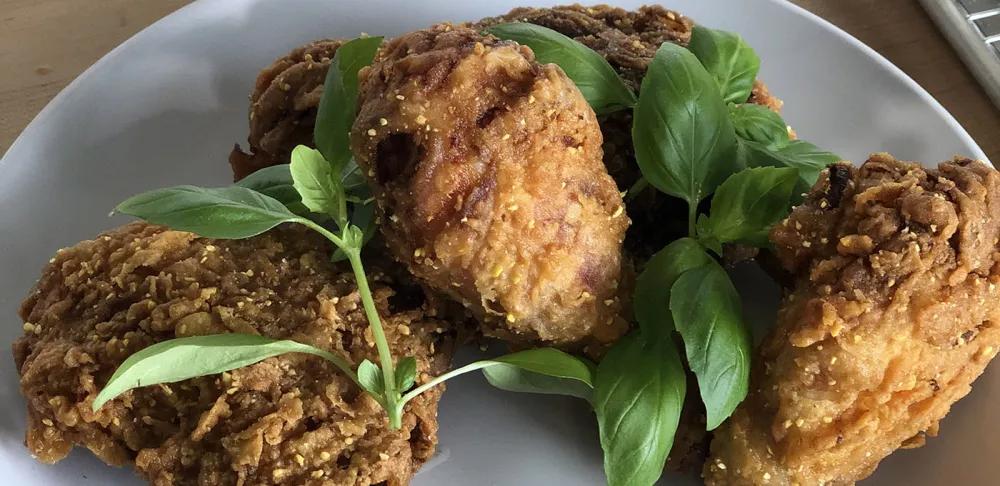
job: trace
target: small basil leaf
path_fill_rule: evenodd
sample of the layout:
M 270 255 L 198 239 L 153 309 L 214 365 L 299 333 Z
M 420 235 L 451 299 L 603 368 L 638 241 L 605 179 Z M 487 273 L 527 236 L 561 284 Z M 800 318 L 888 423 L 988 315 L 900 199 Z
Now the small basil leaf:
M 577 380 L 590 387 L 594 386 L 591 370 L 585 362 L 564 352 L 551 348 L 538 348 L 510 354 L 489 360 L 493 362 L 517 367 L 525 371 L 547 376 Z
M 575 378 L 565 378 L 536 373 L 511 365 L 497 364 L 481 370 L 491 385 L 502 390 L 514 392 L 547 394 L 571 396 L 584 399 L 589 402 L 593 401 L 593 388 L 583 381 Z
M 759 243 L 759 235 L 767 232 L 773 224 L 788 214 L 792 193 L 799 178 L 797 169 L 789 168 L 761 167 L 743 170 L 727 179 L 718 189 L 712 201 L 710 216 L 705 226 L 699 230 L 700 236 L 712 237 L 723 243 L 739 241 L 747 243 Z
M 798 169 L 800 177 L 806 186 L 810 186 L 816 182 L 821 171 L 829 165 L 841 161 L 840 157 L 831 152 L 825 151 L 813 144 L 802 140 L 791 140 L 789 144 L 776 150 L 769 150 L 766 146 L 753 142 L 741 142 L 745 145 L 748 158 L 748 166 L 753 167 L 767 166 L 776 167 L 789 167 Z
M 729 110 L 730 118 L 738 137 L 745 140 L 758 143 L 770 150 L 776 150 L 789 144 L 790 140 L 786 123 L 778 114 L 765 107 L 757 105 L 744 103 L 739 105 L 729 104 Z
M 599 365 L 595 381 L 595 410 L 599 424 L 601 445 L 604 451 L 604 468 L 609 486 L 652 486 L 662 474 L 664 464 L 672 446 L 686 391 L 686 378 L 680 358 L 671 340 L 648 339 L 637 332 L 632 332 L 614 345 Z
M 751 345 L 750 333 L 742 318 L 741 302 L 737 292 L 724 269 L 714 262 L 685 272 L 674 284 L 671 291 L 670 308 L 678 331 L 683 339 L 690 368 L 697 377 L 700 393 L 706 408 L 708 430 L 713 430 L 732 414 L 736 407 L 746 396 L 749 384 L 749 372 Z
M 104 388 L 94 400 L 93 411 L 97 410 L 108 401 L 133 388 L 164 383 L 172 383 L 198 377 L 217 374 L 250 365 L 275 356 L 295 352 L 311 354 L 328 359 L 345 370 L 346 366 L 341 359 L 332 354 L 314 347 L 287 340 L 275 340 L 255 335 L 243 334 L 220 334 L 175 339 L 152 345 L 133 354 L 120 365 Z
M 371 37 L 351 40 L 338 48 L 335 54 L 326 77 L 314 128 L 314 139 L 319 152 L 332 164 L 335 173 L 339 173 L 341 168 L 347 163 L 351 156 L 349 144 L 349 135 L 355 114 L 358 89 L 358 73 L 361 68 L 371 64 L 382 41 L 382 37 Z
M 204 188 L 193 186 L 177 186 L 146 192 L 132 197 L 118 205 L 115 211 L 143 219 L 153 224 L 166 226 L 175 230 L 191 232 L 203 237 L 225 239 L 240 239 L 258 235 L 282 223 L 295 221 L 300 219 L 277 200 L 244 187 L 234 186 L 223 188 Z
M 514 41 L 531 49 L 537 61 L 542 64 L 555 63 L 560 67 L 579 89 L 594 111 L 599 115 L 633 107 L 636 101 L 635 96 L 607 60 L 599 54 L 579 42 L 553 30 L 533 24 L 516 22 L 499 24 L 487 28 L 485 32 L 502 39 Z
M 292 176 L 294 188 L 300 194 L 303 205 L 313 212 L 331 215 L 338 224 L 343 224 L 346 220 L 346 208 L 343 191 L 339 177 L 334 176 L 333 169 L 320 152 L 303 145 L 295 146 L 291 156 L 290 172 Z
M 370 361 L 366 359 L 360 363 L 357 373 L 359 382 L 366 391 L 377 398 L 381 397 L 384 393 L 384 380 L 382 370 Z
M 676 240 L 652 256 L 646 264 L 641 273 L 637 278 L 633 301 L 635 316 L 640 328 L 646 336 L 655 336 L 662 337 L 669 336 L 674 329 L 669 306 L 670 290 L 679 276 L 688 270 L 708 263 L 713 260 L 696 240 L 687 237 Z
M 417 367 L 417 363 L 415 358 L 411 356 L 400 359 L 395 368 L 395 377 L 398 392 L 405 392 L 412 388 L 416 379 Z
M 737 34 L 708 28 L 700 25 L 695 25 L 692 31 L 689 48 L 717 82 L 725 103 L 745 103 L 749 97 L 760 66 L 760 59 L 749 45 Z
M 688 50 L 670 43 L 664 43 L 658 50 L 642 83 L 638 102 L 635 108 L 632 132 L 636 158 L 644 177 L 662 192 L 684 199 L 694 206 L 709 194 L 730 175 L 740 168 L 736 153 L 736 136 L 717 86 L 703 66 Z

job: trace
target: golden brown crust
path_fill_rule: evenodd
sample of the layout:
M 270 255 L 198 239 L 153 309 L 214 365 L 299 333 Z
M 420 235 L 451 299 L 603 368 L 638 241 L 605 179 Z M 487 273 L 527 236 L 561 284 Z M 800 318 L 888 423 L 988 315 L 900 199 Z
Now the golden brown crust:
M 872 473 L 879 462 L 896 449 L 919 446 L 926 436 L 932 436 L 953 403 L 968 393 L 971 385 L 1000 348 L 1000 308 L 993 304 L 999 295 L 1000 174 L 983 163 L 959 158 L 928 171 L 913 163 L 899 162 L 887 154 L 875 154 L 859 169 L 840 164 L 826 171 L 803 204 L 770 234 L 784 266 L 798 275 L 798 283 L 779 313 L 779 321 L 758 352 L 748 398 L 716 434 L 704 472 L 707 485 L 737 485 L 852 484 Z
M 297 144 L 313 146 L 313 127 L 327 72 L 337 49 L 347 41 L 339 39 L 321 39 L 298 47 L 259 72 L 250 100 L 249 113 L 250 132 L 248 139 L 250 153 L 243 153 L 237 145 L 229 157 L 237 181 L 257 170 L 273 165 L 288 163 L 291 151 Z
M 259 333 L 270 338 L 288 338 L 344 356 L 351 364 L 378 359 L 350 270 L 329 263 L 330 247 L 322 238 L 299 227 L 284 227 L 248 240 L 215 241 L 136 222 L 58 252 L 21 308 L 26 333 L 13 346 L 22 392 L 29 402 L 26 446 L 42 461 L 52 463 L 64 458 L 75 444 L 88 448 L 107 463 L 120 466 L 135 462 L 138 473 L 155 485 L 307 484 L 312 485 L 404 485 L 433 452 L 437 432 L 436 411 L 443 386 L 424 394 L 407 405 L 401 430 L 389 431 L 383 410 L 326 360 L 299 354 L 284 355 L 224 374 L 132 390 L 92 413 L 90 404 L 118 365 L 138 350 L 169 338 L 227 332 Z M 426 318 L 419 309 L 397 309 L 390 284 L 376 268 L 368 272 L 394 357 L 415 356 L 418 362 L 418 384 L 448 369 L 453 330 L 444 322 Z
M 452 295 L 485 320 L 493 335 L 516 341 L 539 341 L 568 346 L 592 337 L 603 343 L 615 341 L 628 327 L 617 315 L 621 305 L 616 297 L 621 271 L 621 245 L 628 222 L 618 190 L 601 162 L 601 135 L 595 116 L 580 93 L 556 65 L 538 65 L 527 48 L 446 24 L 398 37 L 381 52 L 371 68 L 362 69 L 358 113 L 352 132 L 352 148 L 358 163 L 368 174 L 388 244 L 413 273 L 431 286 Z

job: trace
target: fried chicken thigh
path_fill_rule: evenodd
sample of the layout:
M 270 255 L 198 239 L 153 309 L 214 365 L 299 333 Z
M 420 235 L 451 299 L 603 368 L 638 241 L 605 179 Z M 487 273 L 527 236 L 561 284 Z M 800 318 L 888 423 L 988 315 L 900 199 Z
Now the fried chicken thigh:
M 291 339 L 336 353 L 355 366 L 365 359 L 378 361 L 373 340 L 350 269 L 330 263 L 330 245 L 321 237 L 300 227 L 283 227 L 248 240 L 211 240 L 136 222 L 58 252 L 21 308 L 25 334 L 13 346 L 22 392 L 28 402 L 27 446 L 42 462 L 53 463 L 66 457 L 75 445 L 85 447 L 114 467 L 135 463 L 137 473 L 154 485 L 404 485 L 431 455 L 436 444 L 437 406 L 443 387 L 437 387 L 417 397 L 406 406 L 401 430 L 390 431 L 384 410 L 331 363 L 309 355 L 287 354 L 219 375 L 133 389 L 93 412 L 91 403 L 119 365 L 130 355 L 155 343 L 172 338 L 232 332 L 257 334 L 276 339 Z M 395 308 L 393 287 L 374 268 L 368 275 L 394 358 L 416 356 L 419 384 L 446 370 L 450 363 L 451 327 L 445 322 L 425 317 L 419 309 Z
M 799 279 L 779 313 L 778 322 L 757 353 L 748 398 L 717 431 L 704 472 L 707 486 L 772 485 L 851 485 L 871 474 L 881 460 L 897 449 L 916 447 L 938 431 L 938 424 L 1000 349 L 1000 287 L 1000 174 L 981 162 L 957 158 L 932 169 L 897 160 L 887 154 L 875 154 L 858 169 L 845 164 L 830 167 L 800 207 L 770 232 L 780 260 Z
M 627 330 L 627 322 L 618 316 L 622 303 L 618 297 L 622 268 L 622 242 L 629 223 L 620 194 L 602 163 L 602 138 L 595 115 L 577 88 L 556 65 L 539 65 L 528 48 L 445 24 L 400 36 L 381 51 L 372 67 L 360 71 L 359 108 L 350 140 L 359 165 L 367 172 L 388 245 L 419 279 L 461 301 L 485 322 L 490 334 L 510 340 L 570 346 L 611 343 Z

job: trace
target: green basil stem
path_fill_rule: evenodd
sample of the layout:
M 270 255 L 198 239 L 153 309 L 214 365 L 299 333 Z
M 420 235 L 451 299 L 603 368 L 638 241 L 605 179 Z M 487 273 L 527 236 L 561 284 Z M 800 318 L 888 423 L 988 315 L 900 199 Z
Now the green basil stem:
M 402 406 L 396 406 L 399 399 L 399 393 L 396 389 L 393 361 L 379 316 L 365 275 L 360 256 L 360 249 L 356 248 L 344 249 L 344 250 L 356 275 L 357 283 L 364 307 L 371 326 L 378 350 L 382 368 L 384 380 L 386 407 L 389 418 L 390 428 L 394 430 L 401 427 Z
M 323 227 L 309 220 L 303 218 L 296 221 L 311 228 L 322 234 L 344 251 L 351 265 L 356 277 L 358 288 L 367 317 L 375 339 L 384 378 L 385 400 L 384 406 L 387 412 L 391 429 L 395 430 L 401 427 L 402 406 L 396 404 L 406 402 L 399 402 L 399 393 L 396 389 L 393 362 L 384 331 L 371 292 L 361 260 L 359 248 L 348 245 L 342 238 L 338 237 Z
M 469 372 L 478 370 L 501 363 L 487 360 L 488 361 L 478 361 L 456 369 L 438 376 L 430 381 L 412 390 L 404 395 L 400 403 L 400 407 L 417 396 L 430 389 L 450 379 Z
M 628 190 L 626 196 L 626 201 L 630 201 L 634 199 L 640 193 L 649 186 L 649 181 L 645 177 L 641 176 Z
M 689 201 L 688 224 L 689 236 L 693 238 L 697 238 L 696 230 L 697 208 L 697 203 Z

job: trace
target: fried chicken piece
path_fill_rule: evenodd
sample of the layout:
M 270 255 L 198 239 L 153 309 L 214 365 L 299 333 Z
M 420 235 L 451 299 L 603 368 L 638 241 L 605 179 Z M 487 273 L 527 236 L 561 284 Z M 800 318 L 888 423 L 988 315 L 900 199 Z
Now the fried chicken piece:
M 326 76 L 337 49 L 347 41 L 338 39 L 322 39 L 300 46 L 259 73 L 250 99 L 249 116 L 250 133 L 248 139 L 250 153 L 245 153 L 236 145 L 229 157 L 236 181 L 262 168 L 274 165 L 289 163 L 291 151 L 298 145 L 314 145 L 313 130 Z
M 603 56 L 634 91 L 638 92 L 647 69 L 660 45 L 666 42 L 687 46 L 694 23 L 692 19 L 657 5 L 645 6 L 633 11 L 605 5 L 592 6 L 570 5 L 548 8 L 517 8 L 505 15 L 484 19 L 475 25 L 477 29 L 504 22 L 525 22 L 549 28 L 581 42 Z M 686 204 L 651 188 L 629 197 L 628 212 L 633 222 L 624 245 L 640 266 L 654 253 L 670 242 L 687 234 Z M 604 162 L 621 191 L 629 190 L 640 178 L 641 172 L 636 162 L 631 136 L 632 114 L 629 109 L 601 117 L 599 121 L 604 138 Z M 772 95 L 762 82 L 756 80 L 748 101 L 779 112 L 782 102 Z M 753 258 L 756 250 L 740 245 L 726 247 L 726 259 L 733 261 Z
M 556 65 L 539 65 L 528 48 L 446 24 L 399 36 L 381 51 L 372 67 L 360 71 L 359 109 L 352 132 L 352 151 L 369 178 L 389 248 L 424 282 L 462 302 L 486 323 L 491 335 L 518 342 L 539 342 L 565 346 L 612 343 L 629 328 L 620 316 L 619 282 L 622 277 L 621 243 L 629 223 L 617 188 L 601 162 L 601 136 L 596 117 L 576 87 Z
M 27 447 L 42 461 L 51 464 L 66 457 L 74 445 L 86 447 L 111 466 L 134 463 L 139 474 L 154 485 L 405 485 L 432 453 L 437 440 L 437 406 L 443 386 L 425 393 L 407 405 L 400 430 L 389 431 L 385 411 L 327 360 L 302 354 L 284 355 L 224 374 L 131 390 L 93 413 L 92 402 L 114 371 L 128 356 L 150 345 L 176 337 L 235 332 L 290 339 L 337 353 L 353 365 L 378 358 L 353 276 L 348 267 L 331 264 L 329 243 L 301 227 L 282 227 L 252 239 L 216 241 L 136 222 L 58 252 L 21 308 L 25 334 L 13 346 L 22 392 L 28 401 Z M 417 383 L 425 382 L 449 367 L 452 333 L 449 324 L 425 316 L 393 291 L 394 282 L 387 282 L 374 267 L 367 272 L 394 357 L 415 356 L 418 363 Z
M 798 276 L 797 286 L 785 301 L 776 326 L 757 353 L 748 398 L 717 431 L 704 472 L 707 485 L 851 485 L 871 474 L 881 460 L 897 449 L 915 447 L 937 433 L 939 422 L 955 402 L 963 397 L 1000 347 L 1000 306 L 996 305 L 1000 275 L 1000 175 L 982 162 L 959 158 L 930 170 L 882 154 L 874 154 L 859 170 L 847 165 L 832 166 L 821 178 L 803 204 L 770 234 L 783 265 Z

